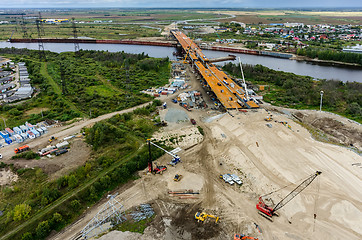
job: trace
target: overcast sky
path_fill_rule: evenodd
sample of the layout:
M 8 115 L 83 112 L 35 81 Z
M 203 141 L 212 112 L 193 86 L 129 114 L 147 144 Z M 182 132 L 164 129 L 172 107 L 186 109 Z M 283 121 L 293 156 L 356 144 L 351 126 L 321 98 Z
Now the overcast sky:
M 322 7 L 326 8 L 343 7 L 362 7 L 362 0 L 209 0 L 205 1 L 197 0 L 0 0 L 0 8 L 45 8 L 54 7 L 79 8 L 102 7 L 118 7 L 123 8 L 127 7 L 142 8 L 154 7 L 157 8 L 244 8 L 248 7 L 253 8 L 294 8 Z

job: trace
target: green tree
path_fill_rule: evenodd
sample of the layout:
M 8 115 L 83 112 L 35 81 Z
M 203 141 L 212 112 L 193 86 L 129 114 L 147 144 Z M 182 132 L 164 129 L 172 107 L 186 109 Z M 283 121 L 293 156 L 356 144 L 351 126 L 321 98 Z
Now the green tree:
M 74 199 L 76 200 L 72 200 L 71 203 L 71 207 L 76 211 L 78 211 L 80 209 L 81 205 L 79 201 L 80 200 Z
M 352 102 L 352 103 L 348 105 L 348 112 L 353 115 L 361 116 L 362 114 L 362 109 L 360 105 L 356 102 Z
M 41 199 L 41 204 L 42 206 L 46 206 L 49 202 L 50 201 L 46 198 L 48 197 L 43 196 Z
M 78 181 L 74 175 L 70 175 L 68 179 L 68 184 L 70 188 L 74 188 L 78 186 Z
M 20 205 L 16 205 L 14 209 L 14 213 L 13 220 L 16 221 L 21 221 L 22 219 L 26 219 L 28 218 L 31 211 L 31 207 L 29 205 L 25 204 L 18 204 Z
M 23 234 L 21 240 L 33 240 L 34 239 L 33 235 L 29 232 L 27 232 Z
M 43 238 L 47 237 L 50 231 L 50 227 L 48 221 L 41 221 L 43 222 L 39 223 L 36 229 L 36 234 L 38 238 Z
M 50 227 L 53 229 L 58 229 L 59 225 L 60 227 L 63 221 L 63 218 L 61 214 L 56 212 L 57 213 L 54 213 L 50 221 Z

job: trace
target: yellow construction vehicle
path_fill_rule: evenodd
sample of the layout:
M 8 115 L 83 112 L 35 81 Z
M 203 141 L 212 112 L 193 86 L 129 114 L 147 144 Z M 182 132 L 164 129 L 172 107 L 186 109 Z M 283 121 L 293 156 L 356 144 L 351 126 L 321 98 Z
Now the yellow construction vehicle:
M 268 116 L 265 118 L 263 119 L 268 122 L 269 122 L 273 120 L 272 116 L 270 116 L 272 115 Z
M 51 138 L 47 141 L 50 143 L 58 139 L 56 138 L 58 137 L 51 136 Z
M 177 182 L 181 180 L 182 176 L 183 175 L 177 174 L 175 175 L 173 180 Z
M 213 215 L 210 215 L 204 212 L 198 212 L 195 214 L 195 218 L 198 222 L 202 222 L 204 223 L 207 218 L 213 218 L 215 219 L 215 223 L 217 223 L 219 219 L 220 218 Z

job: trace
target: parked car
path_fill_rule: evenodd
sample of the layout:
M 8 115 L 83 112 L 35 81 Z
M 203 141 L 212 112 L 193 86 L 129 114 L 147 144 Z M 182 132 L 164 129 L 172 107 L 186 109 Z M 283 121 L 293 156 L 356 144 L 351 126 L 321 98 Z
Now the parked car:
M 190 119 L 191 123 L 194 125 L 196 125 L 196 121 L 194 119 Z

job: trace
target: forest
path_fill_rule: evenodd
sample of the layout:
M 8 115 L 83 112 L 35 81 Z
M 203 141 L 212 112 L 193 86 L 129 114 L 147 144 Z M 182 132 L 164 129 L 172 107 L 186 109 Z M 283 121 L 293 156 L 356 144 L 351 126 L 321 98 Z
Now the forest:
M 320 99 L 320 91 L 324 91 L 323 100 L 323 110 L 333 112 L 347 117 L 361 123 L 362 121 L 362 84 L 357 82 L 345 82 L 334 80 L 322 80 L 318 81 L 308 76 L 302 76 L 280 71 L 276 71 L 260 65 L 243 65 L 243 68 L 246 80 L 258 85 L 267 85 L 271 88 L 265 87 L 266 91 L 259 93 L 263 95 L 264 101 L 272 103 L 274 105 L 300 109 L 319 109 Z M 240 66 L 228 62 L 222 69 L 237 77 L 241 77 Z
M 48 119 L 56 119 L 62 121 L 66 121 L 76 118 L 84 117 L 91 118 L 107 113 L 132 107 L 152 100 L 151 96 L 139 92 L 153 86 L 161 86 L 168 82 L 170 71 L 170 63 L 168 58 L 156 59 L 144 54 L 130 54 L 122 52 L 113 53 L 104 51 L 81 51 L 76 55 L 72 53 L 59 53 L 46 52 L 47 61 L 40 61 L 36 50 L 8 48 L 0 50 L 0 54 L 9 57 L 15 61 L 22 61 L 26 62 L 32 85 L 36 90 L 34 97 L 24 103 L 11 105 L 3 105 L 0 109 L 0 114 L 6 121 L 8 126 L 12 127 L 28 121 L 33 123 Z

